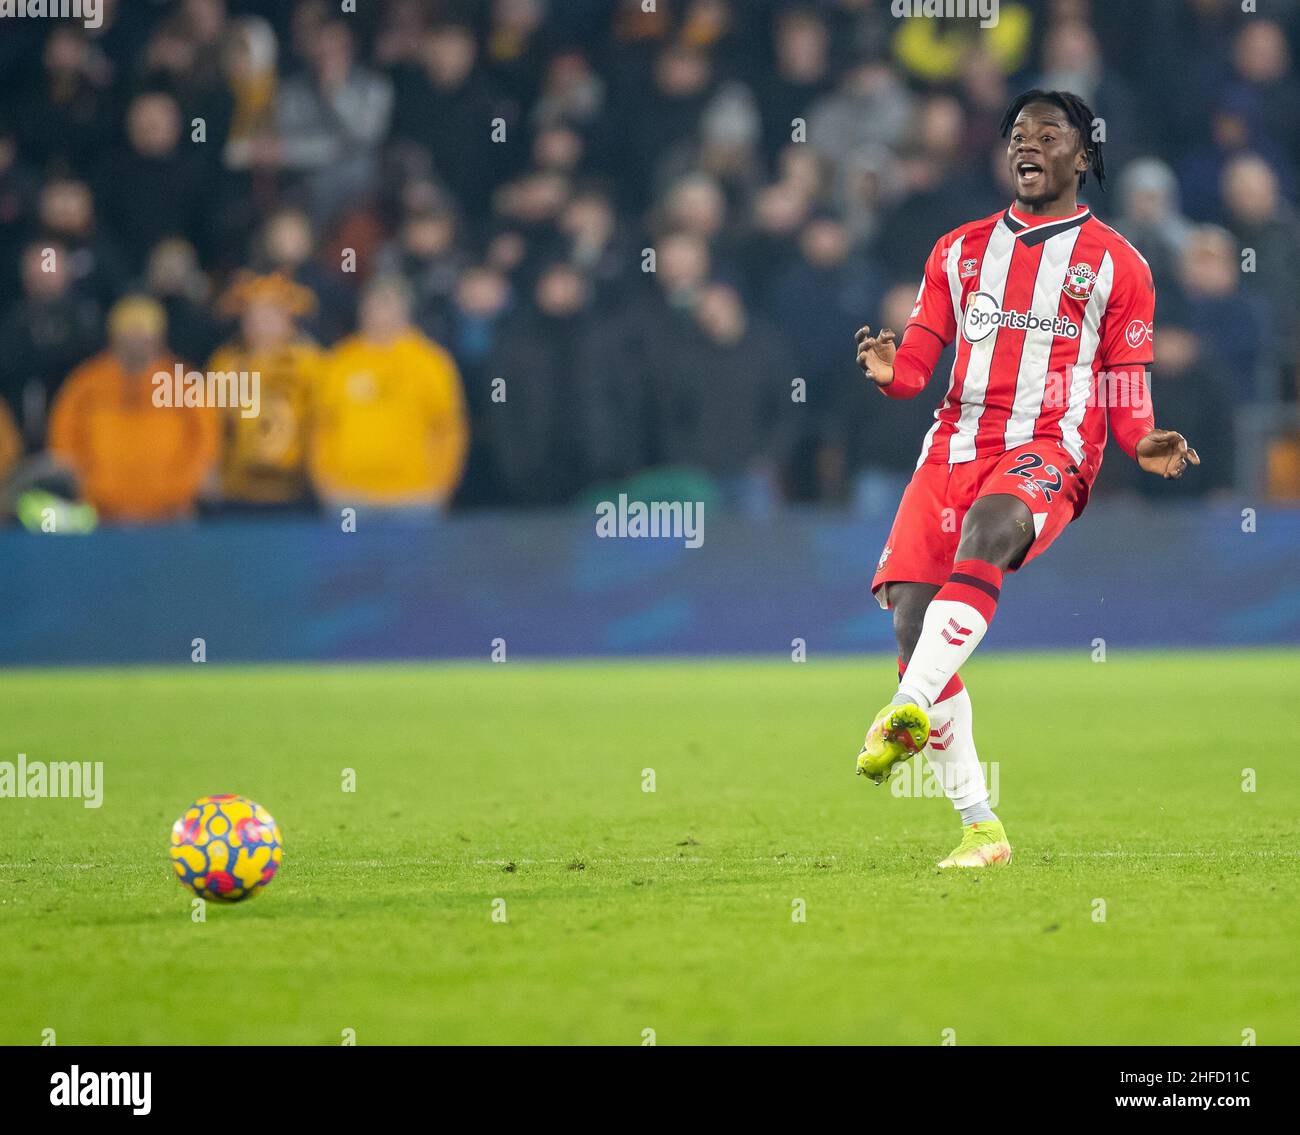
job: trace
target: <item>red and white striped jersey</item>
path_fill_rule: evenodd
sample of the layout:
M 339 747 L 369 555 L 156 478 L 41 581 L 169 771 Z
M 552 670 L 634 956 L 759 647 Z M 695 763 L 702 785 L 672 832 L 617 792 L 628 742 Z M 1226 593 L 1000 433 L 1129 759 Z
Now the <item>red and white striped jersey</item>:
M 1136 373 L 1151 363 L 1155 296 L 1149 265 L 1130 243 L 1083 207 L 1068 217 L 1028 217 L 1011 209 L 965 225 L 940 238 L 926 262 L 924 279 L 903 337 L 928 332 L 944 345 L 958 341 L 946 396 L 925 439 L 919 464 L 967 462 L 1043 438 L 1058 440 L 1075 459 L 1088 483 L 1096 476 L 1107 435 L 1107 412 L 1119 387 L 1098 380 L 1117 372 Z M 1150 414 L 1149 402 L 1133 411 Z

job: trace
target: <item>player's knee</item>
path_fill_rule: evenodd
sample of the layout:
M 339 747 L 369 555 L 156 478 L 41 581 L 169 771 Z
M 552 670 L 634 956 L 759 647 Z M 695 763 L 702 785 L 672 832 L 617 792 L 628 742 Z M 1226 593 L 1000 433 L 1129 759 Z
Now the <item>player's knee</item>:
M 994 525 L 976 522 L 964 525 L 961 539 L 956 556 L 957 560 L 978 559 L 1001 566 L 1006 553 L 1007 539 L 1008 534 Z
M 992 507 L 979 510 L 973 506 L 964 520 L 956 559 L 979 559 L 1005 569 L 1022 555 L 1032 541 L 1033 534 L 1032 513 L 1020 502 L 1008 497 L 1009 505 L 1017 507 Z

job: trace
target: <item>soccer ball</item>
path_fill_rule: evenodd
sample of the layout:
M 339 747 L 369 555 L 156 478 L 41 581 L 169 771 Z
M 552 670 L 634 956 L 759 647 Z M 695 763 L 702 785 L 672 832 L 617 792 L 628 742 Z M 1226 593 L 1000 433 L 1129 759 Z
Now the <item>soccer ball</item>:
M 202 797 L 193 803 L 173 825 L 170 840 L 170 854 L 173 867 L 181 883 L 202 898 L 224 902 L 237 902 L 255 895 L 275 877 L 282 859 L 282 841 L 279 827 L 266 809 L 253 801 L 239 795 L 223 794 Z

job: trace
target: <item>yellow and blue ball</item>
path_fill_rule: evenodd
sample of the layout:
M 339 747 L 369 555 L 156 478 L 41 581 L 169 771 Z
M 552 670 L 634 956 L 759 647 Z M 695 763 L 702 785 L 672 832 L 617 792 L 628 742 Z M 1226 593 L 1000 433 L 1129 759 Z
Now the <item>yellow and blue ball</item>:
M 279 827 L 264 807 L 242 796 L 227 794 L 203 797 L 193 803 L 172 827 L 170 853 L 174 870 L 183 885 L 205 900 L 236 902 L 255 896 L 275 877 L 282 858 L 282 841 Z

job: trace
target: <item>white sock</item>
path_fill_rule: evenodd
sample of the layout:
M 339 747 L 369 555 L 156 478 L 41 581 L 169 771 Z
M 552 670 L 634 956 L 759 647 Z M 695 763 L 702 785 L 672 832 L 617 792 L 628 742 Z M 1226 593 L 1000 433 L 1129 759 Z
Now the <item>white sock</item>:
M 956 693 L 932 706 L 929 712 L 931 731 L 930 742 L 924 750 L 930 766 L 948 798 L 959 812 L 989 799 L 984 773 L 979 761 L 973 737 L 971 698 L 964 687 Z
M 935 597 L 927 607 L 921 632 L 899 686 L 899 693 L 925 708 L 931 707 L 937 697 L 982 639 L 988 627 L 986 619 L 975 608 L 964 602 Z

